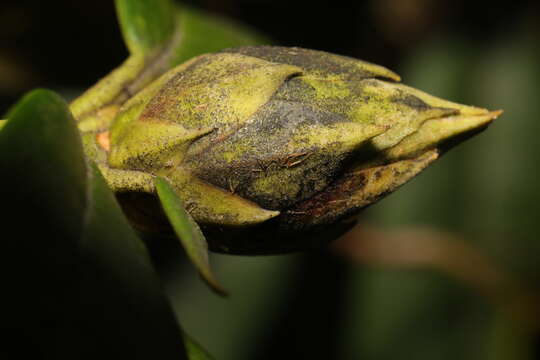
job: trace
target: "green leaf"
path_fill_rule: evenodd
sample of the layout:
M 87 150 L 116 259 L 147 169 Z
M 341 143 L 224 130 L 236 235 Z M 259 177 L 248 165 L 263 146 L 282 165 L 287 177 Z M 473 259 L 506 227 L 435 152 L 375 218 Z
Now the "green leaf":
M 268 43 L 268 40 L 257 34 L 253 31 L 233 22 L 186 6 L 178 7 L 170 0 L 116 0 L 116 6 L 119 20 L 124 39 L 129 49 L 132 54 L 143 53 L 147 55 L 160 48 L 162 54 L 171 58 L 170 64 L 174 66 L 200 54 L 217 51 L 223 48 Z
M 124 39 L 131 53 L 144 53 L 151 52 L 166 45 L 173 35 L 175 30 L 175 19 L 174 6 L 171 0 L 115 0 L 119 20 Z
M 193 57 L 206 53 L 219 51 L 225 48 L 253 45 L 269 44 L 271 41 L 257 32 L 233 21 L 229 19 L 221 18 L 199 10 L 186 6 L 182 6 L 178 11 L 179 15 L 178 20 L 178 30 L 181 36 L 181 40 L 172 50 L 171 67 L 182 63 Z
M 161 202 L 162 207 L 174 230 L 181 242 L 188 256 L 195 266 L 203 278 L 214 291 L 221 295 L 226 295 L 226 293 L 216 280 L 210 268 L 207 244 L 205 237 L 197 224 L 185 209 L 180 199 L 173 188 L 166 179 L 157 176 L 155 183 L 157 194 Z
M 82 121 L 86 118 L 92 119 L 99 110 L 110 105 L 121 105 L 129 98 L 130 94 L 135 94 L 167 71 L 193 57 L 206 53 L 218 51 L 225 48 L 268 43 L 266 39 L 255 32 L 229 20 L 223 19 L 186 7 L 177 7 L 172 0 L 116 0 L 116 4 L 120 25 L 126 43 L 131 55 L 123 64 L 97 83 L 72 103 L 71 108 L 77 120 Z
M 0 133 L 1 219 L 0 279 L 2 286 L 1 328 L 9 335 L 3 343 L 2 354 L 25 354 L 35 358 L 74 359 L 96 359 L 105 355 L 120 358 L 134 358 L 185 359 L 187 355 L 182 339 L 183 335 L 142 242 L 136 237 L 96 167 L 87 168 L 75 122 L 63 100 L 51 91 L 36 90 L 24 97 L 8 114 L 9 119 Z
M 79 235 L 82 228 L 86 203 L 86 168 L 77 129 L 65 102 L 59 96 L 48 90 L 35 90 L 28 94 L 14 106 L 8 114 L 9 119 L 0 133 L 0 170 L 1 226 L 0 277 L 3 305 L 0 311 L 3 329 L 8 329 L 6 333 L 26 338 L 25 349 L 13 349 L 19 357 L 21 350 L 29 353 L 50 351 L 56 345 L 51 339 L 57 337 L 57 320 L 63 317 L 65 305 L 69 304 L 78 280 L 78 261 Z M 16 338 L 6 344 L 17 343 Z
M 186 6 L 179 7 L 169 0 L 116 0 L 116 7 L 121 29 L 127 46 L 132 54 L 151 54 L 167 58 L 171 67 L 202 54 L 221 50 L 230 47 L 268 43 L 268 40 L 257 34 L 253 31 L 232 22 Z M 159 50 L 160 54 L 155 54 L 155 50 Z
M 181 359 L 185 352 L 182 340 L 183 335 L 159 281 L 145 247 L 128 223 L 113 195 L 96 166 L 92 165 L 89 190 L 89 203 L 86 226 L 82 235 L 81 252 L 82 276 L 79 295 L 76 301 L 81 306 L 75 309 L 78 316 L 69 318 L 74 319 L 70 327 L 80 327 L 83 334 L 82 342 L 73 342 L 76 348 L 82 347 L 87 352 L 93 352 L 94 358 L 102 357 L 106 354 L 116 354 L 122 358 L 161 359 Z M 92 339 L 92 344 L 86 344 L 86 338 Z
M 27 194 L 29 203 L 40 204 L 39 208 L 43 207 L 49 209 L 46 217 L 67 223 L 65 236 L 71 236 L 79 231 L 82 224 L 85 203 L 86 167 L 81 143 L 76 126 L 65 101 L 58 95 L 48 90 L 37 89 L 31 92 L 15 105 L 7 115 L 8 120 L 0 134 L 0 166 L 3 175 L 3 179 L 15 187 L 10 189 L 2 186 L 3 190 L 12 192 L 18 190 Z M 24 216 L 30 219 L 29 211 L 25 211 Z M 50 170 L 54 165 L 55 171 Z

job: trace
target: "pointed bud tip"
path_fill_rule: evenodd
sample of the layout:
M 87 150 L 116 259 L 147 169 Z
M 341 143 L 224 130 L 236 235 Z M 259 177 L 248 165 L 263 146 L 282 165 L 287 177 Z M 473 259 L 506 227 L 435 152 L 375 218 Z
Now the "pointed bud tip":
M 459 104 L 460 106 L 456 108 L 459 110 L 460 115 L 475 116 L 487 116 L 493 119 L 497 118 L 499 116 L 503 113 L 503 110 L 499 110 L 491 111 L 487 109 L 483 108 Z
M 261 212 L 260 217 L 260 222 L 266 221 L 276 217 L 280 215 L 281 213 L 282 212 L 278 211 L 263 209 L 263 212 Z
M 504 110 L 502 109 L 498 109 L 500 110 L 495 110 L 488 113 L 491 115 L 491 119 L 494 120 L 504 113 Z
M 259 207 L 258 207 L 247 216 L 242 216 L 241 218 L 237 219 L 233 222 L 232 221 L 226 224 L 233 227 L 238 226 L 247 226 L 256 225 L 262 223 L 278 216 L 282 213 L 279 211 L 270 210 Z
M 460 119 L 466 119 L 473 123 L 478 127 L 489 124 L 500 116 L 504 111 L 502 110 L 498 110 L 490 111 L 486 109 L 482 109 L 478 108 L 478 109 L 483 111 L 478 111 L 474 113 L 466 112 L 467 113 L 460 112 L 462 114 L 450 117 L 457 120 Z

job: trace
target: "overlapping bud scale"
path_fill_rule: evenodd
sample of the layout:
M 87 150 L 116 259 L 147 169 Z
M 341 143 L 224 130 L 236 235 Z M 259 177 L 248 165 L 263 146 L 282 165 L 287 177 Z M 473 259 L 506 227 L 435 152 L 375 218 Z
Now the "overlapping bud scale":
M 305 49 L 262 46 L 231 49 L 219 53 L 200 56 L 169 72 L 124 104 L 110 130 L 111 147 L 107 162 L 112 168 L 138 171 L 167 177 L 187 204 L 193 217 L 201 224 L 238 227 L 266 222 L 270 219 L 283 229 L 308 229 L 313 226 L 333 223 L 365 207 L 409 180 L 438 157 L 438 147 L 448 140 L 486 126 L 498 113 L 446 101 L 399 83 L 400 77 L 386 68 L 351 58 Z

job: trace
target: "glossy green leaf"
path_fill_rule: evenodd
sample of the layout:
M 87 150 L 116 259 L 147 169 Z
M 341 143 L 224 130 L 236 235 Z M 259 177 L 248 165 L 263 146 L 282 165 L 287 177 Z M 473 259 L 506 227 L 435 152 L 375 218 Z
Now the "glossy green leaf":
M 203 278 L 214 291 L 221 295 L 226 294 L 215 278 L 210 268 L 207 243 L 205 237 L 197 224 L 185 209 L 182 202 L 171 185 L 163 178 L 157 176 L 155 183 L 157 194 L 161 202 L 162 207 L 174 230 L 181 242 L 188 256 L 195 266 Z
M 145 53 L 153 51 L 161 47 L 165 46 L 172 37 L 175 31 L 175 22 L 174 3 L 170 0 L 115 0 L 119 20 L 124 39 L 131 53 Z
M 250 29 L 229 19 L 221 18 L 190 7 L 182 6 L 178 11 L 179 31 L 181 35 L 181 41 L 172 49 L 171 67 L 182 63 L 193 57 L 206 53 L 219 51 L 225 48 L 253 45 L 268 44 L 272 42 L 269 39 Z
M 8 120 L 0 134 L 0 167 L 2 175 L 2 192 L 6 192 L 6 196 L 2 197 L 5 207 L 8 200 L 16 202 L 10 210 L 12 216 L 20 212 L 21 220 L 64 223 L 66 228 L 57 229 L 58 243 L 64 241 L 59 237 L 72 238 L 79 233 L 82 225 L 86 200 L 86 167 L 81 143 L 75 123 L 64 100 L 53 92 L 39 89 L 31 92 L 15 105 L 7 115 Z M 47 219 L 35 218 L 29 210 L 35 211 L 45 209 Z M 15 193 L 19 194 L 17 198 L 12 197 Z
M 172 0 L 116 0 L 116 5 L 118 16 L 125 42 L 132 54 L 141 53 L 147 54 L 161 47 L 162 52 L 169 52 L 171 57 L 171 64 L 176 65 L 200 54 L 217 51 L 229 47 L 267 43 L 269 41 L 253 31 L 231 21 L 184 6 L 180 7 L 176 6 Z
M 58 327 L 58 319 L 63 318 L 66 306 L 72 303 L 72 295 L 78 283 L 79 255 L 79 235 L 82 228 L 86 203 L 86 168 L 77 129 L 64 101 L 59 96 L 48 90 L 35 90 L 27 95 L 14 106 L 8 114 L 9 119 L 0 133 L 0 214 L 1 221 L 0 280 L 2 287 L 1 328 L 11 336 L 4 344 L 11 345 L 21 341 L 25 347 L 14 347 L 13 352 L 18 357 L 24 354 L 48 353 L 54 350 L 62 332 Z M 11 352 L 2 345 L 2 351 Z

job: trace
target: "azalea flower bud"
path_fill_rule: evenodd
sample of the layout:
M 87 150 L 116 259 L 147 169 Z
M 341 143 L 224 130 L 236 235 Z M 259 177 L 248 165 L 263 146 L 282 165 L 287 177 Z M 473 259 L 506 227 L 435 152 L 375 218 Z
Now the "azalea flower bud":
M 143 228 L 155 228 L 167 223 L 159 219 L 159 207 L 151 205 L 154 191 L 151 179 L 159 175 L 169 180 L 193 217 L 203 228 L 212 249 L 227 252 L 254 253 L 280 252 L 304 248 L 337 236 L 351 226 L 350 217 L 408 181 L 439 157 L 442 148 L 488 125 L 499 113 L 446 101 L 402 84 L 398 75 L 383 67 L 351 58 L 306 49 L 264 46 L 230 49 L 197 57 L 167 73 L 125 103 L 119 111 L 108 132 L 106 164 L 102 169 L 111 186 L 131 209 L 128 213 Z

